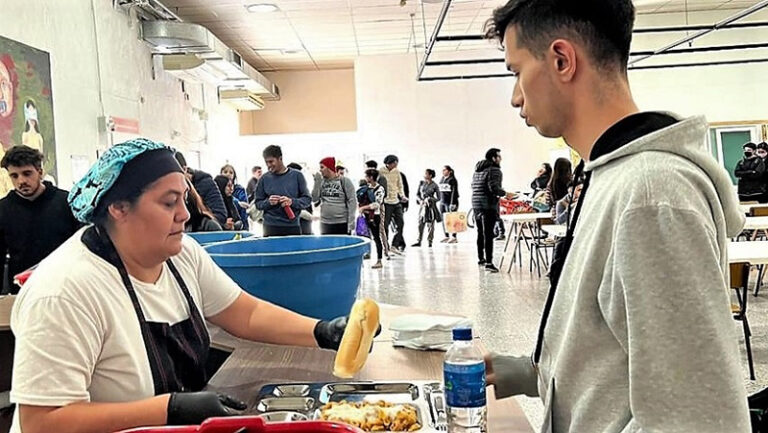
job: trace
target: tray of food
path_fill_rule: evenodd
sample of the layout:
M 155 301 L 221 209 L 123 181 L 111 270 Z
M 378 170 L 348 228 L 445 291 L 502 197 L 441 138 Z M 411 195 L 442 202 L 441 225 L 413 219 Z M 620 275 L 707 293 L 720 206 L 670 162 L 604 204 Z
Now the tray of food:
M 418 432 L 425 433 L 447 431 L 447 426 L 442 383 L 431 381 L 411 381 L 381 382 L 355 381 L 357 382 L 301 383 L 267 385 L 261 389 L 257 398 L 256 411 L 268 422 L 278 422 L 308 420 L 320 420 L 338 422 L 357 427 L 364 431 L 373 432 Z

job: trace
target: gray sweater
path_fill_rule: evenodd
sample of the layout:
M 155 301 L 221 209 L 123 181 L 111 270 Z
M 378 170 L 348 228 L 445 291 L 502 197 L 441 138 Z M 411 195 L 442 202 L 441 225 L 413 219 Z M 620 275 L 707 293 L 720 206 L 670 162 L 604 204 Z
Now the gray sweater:
M 566 260 L 543 339 L 540 364 L 534 365 L 531 357 L 493 356 L 493 368 L 497 375 L 495 390 L 497 399 L 519 394 L 541 397 L 545 405 L 543 432 L 589 432 L 628 433 L 632 432 L 697 433 L 750 432 L 750 424 L 739 356 L 738 338 L 730 310 L 727 249 L 729 238 L 738 234 L 745 223 L 731 180 L 706 149 L 707 121 L 698 116 L 647 135 L 585 165 L 592 177 L 577 226 L 571 251 Z
M 338 224 L 347 223 L 350 233 L 355 225 L 357 206 L 356 190 L 352 182 L 348 178 L 340 176 L 335 179 L 327 179 L 317 176 L 315 179 L 312 195 L 312 202 L 320 204 L 321 223 L 330 224 Z

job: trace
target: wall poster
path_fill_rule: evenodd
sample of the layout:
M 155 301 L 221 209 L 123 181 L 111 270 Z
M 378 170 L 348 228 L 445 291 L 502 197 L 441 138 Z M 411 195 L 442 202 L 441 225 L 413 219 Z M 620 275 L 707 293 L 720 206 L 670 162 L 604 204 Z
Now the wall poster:
M 45 155 L 44 170 L 47 179 L 55 183 L 57 178 L 56 153 L 50 58 L 49 53 L 0 36 L 0 159 L 4 155 L 6 150 L 15 145 L 25 145 L 38 149 Z M 0 169 L 0 197 L 5 196 L 13 187 L 5 170 Z

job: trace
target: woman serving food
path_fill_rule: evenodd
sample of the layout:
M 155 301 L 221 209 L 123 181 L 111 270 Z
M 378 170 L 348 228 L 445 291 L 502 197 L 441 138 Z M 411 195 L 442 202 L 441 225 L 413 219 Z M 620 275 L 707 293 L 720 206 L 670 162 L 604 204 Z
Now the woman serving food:
M 308 318 L 248 295 L 218 267 L 199 245 L 182 233 L 189 215 L 184 202 L 189 187 L 170 147 L 140 138 L 111 147 L 74 187 L 68 200 L 77 219 L 91 224 L 78 232 L 42 262 L 24 286 L 14 305 L 11 322 L 16 341 L 11 400 L 18 405 L 11 432 L 110 432 L 139 426 L 197 424 L 209 417 L 233 415 L 245 408 L 228 397 L 203 391 L 208 379 L 205 368 L 210 342 L 205 319 L 240 338 L 266 343 L 338 349 L 348 318 L 342 317 L 329 322 Z

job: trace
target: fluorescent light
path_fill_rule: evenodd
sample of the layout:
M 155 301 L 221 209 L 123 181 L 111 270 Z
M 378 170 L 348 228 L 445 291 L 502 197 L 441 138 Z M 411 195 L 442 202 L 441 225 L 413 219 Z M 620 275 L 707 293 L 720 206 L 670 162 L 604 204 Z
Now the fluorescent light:
M 253 3 L 255 4 L 250 4 L 246 6 L 246 10 L 251 13 L 269 13 L 279 11 L 279 7 L 272 3 Z

